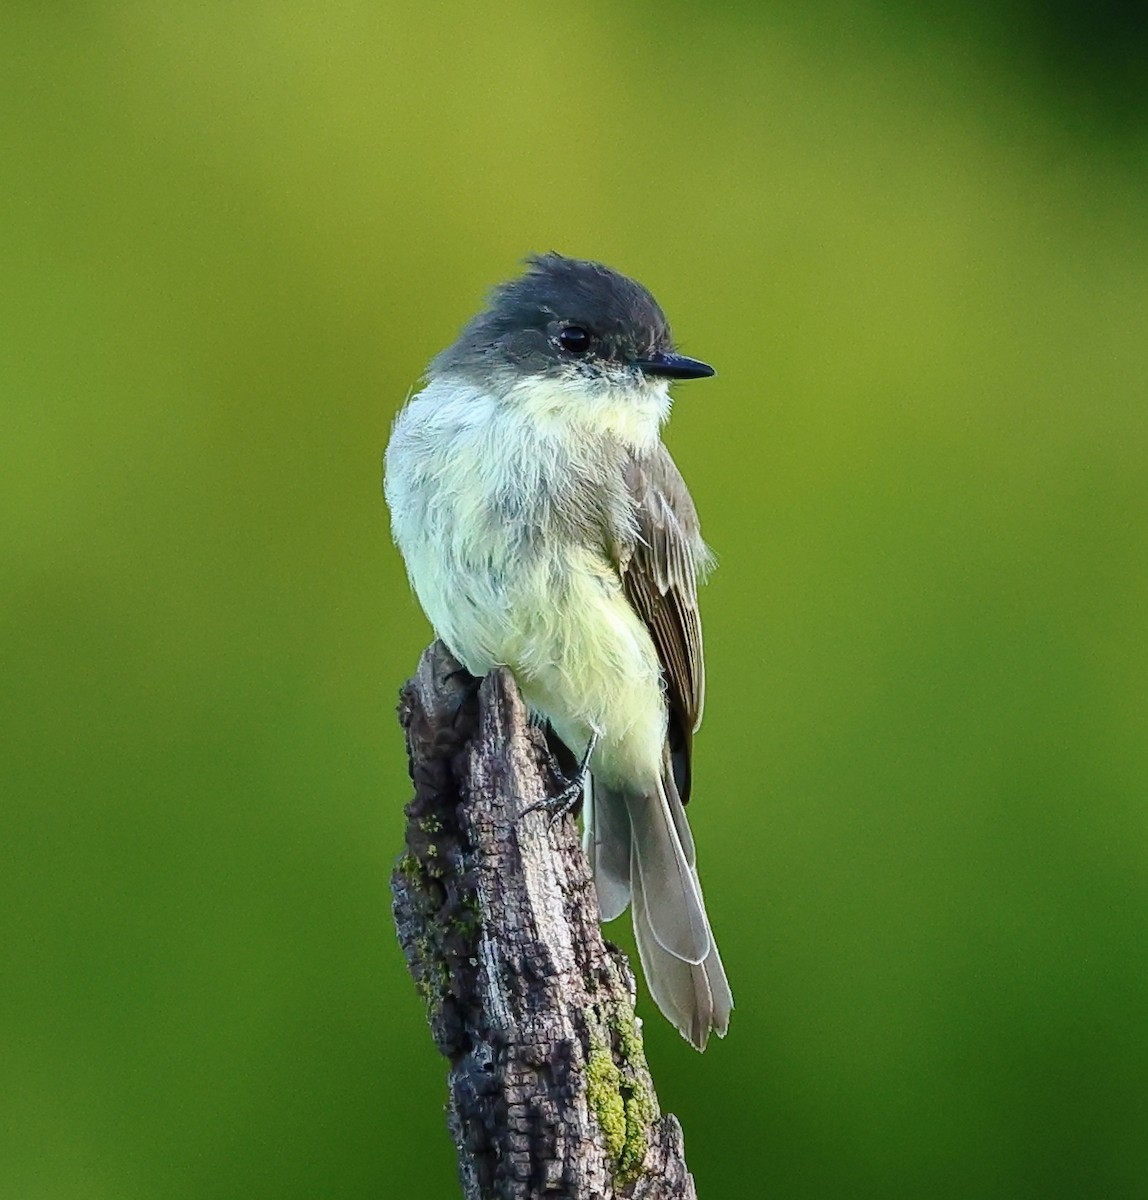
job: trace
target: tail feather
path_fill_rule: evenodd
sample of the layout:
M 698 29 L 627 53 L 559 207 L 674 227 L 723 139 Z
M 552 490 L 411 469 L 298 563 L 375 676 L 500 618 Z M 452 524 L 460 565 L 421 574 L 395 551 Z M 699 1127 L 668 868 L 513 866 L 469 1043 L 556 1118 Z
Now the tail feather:
M 679 789 L 670 747 L 667 742 L 663 759 L 663 772 L 661 787 L 665 794 L 665 804 L 671 818 L 686 861 L 691 869 L 696 868 L 696 850 L 692 834 Z
M 587 778 L 585 787 L 583 848 L 589 860 L 597 893 L 601 921 L 608 922 L 620 916 L 631 902 L 630 856 L 631 828 L 628 809 L 621 797 L 600 788 L 592 778 Z
M 658 942 L 671 954 L 687 962 L 700 963 L 708 956 L 711 946 L 710 931 L 695 872 L 685 852 L 678 830 L 685 818 L 671 778 L 664 778 L 651 796 L 625 796 L 632 829 L 631 854 L 631 886 L 640 884 L 645 896 L 650 928 Z
M 648 989 L 663 1015 L 699 1050 L 704 1050 L 711 1030 L 723 1037 L 727 1031 L 733 999 L 716 944 L 711 937 L 711 951 L 702 963 L 689 963 L 667 952 L 653 935 L 640 883 L 633 897 L 633 917 L 636 940 Z
M 650 993 L 662 1012 L 694 1046 L 703 1049 L 711 1029 L 724 1036 L 734 1000 L 712 935 L 694 863 L 694 842 L 669 768 L 653 793 L 641 796 L 606 788 L 594 779 L 587 788 L 585 844 L 593 872 L 603 921 L 615 918 L 630 903 L 640 959 Z

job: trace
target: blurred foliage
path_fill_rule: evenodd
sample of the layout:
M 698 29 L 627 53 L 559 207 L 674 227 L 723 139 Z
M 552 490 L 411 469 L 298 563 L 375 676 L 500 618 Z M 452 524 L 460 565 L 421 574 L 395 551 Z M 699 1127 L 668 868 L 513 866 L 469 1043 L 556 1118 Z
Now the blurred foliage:
M 684 348 L 717 364 L 717 380 L 683 387 L 669 434 L 722 565 L 704 596 L 710 691 L 693 808 L 708 896 L 739 1004 L 729 1038 L 698 1057 L 646 1007 L 649 1049 L 663 1104 L 681 1117 L 701 1195 L 912 1198 L 1141 1197 L 1148 1193 L 1147 921 L 1148 215 L 1142 6 L 847 4 L 705 6 L 361 3 L 120 3 L 4 6 L 0 21 L 2 145 L 0 719 L 0 1192 L 17 1200 L 455 1196 L 453 1153 L 442 1124 L 443 1075 L 390 928 L 388 884 L 408 781 L 392 701 L 428 636 L 387 535 L 377 470 L 390 419 L 427 360 L 526 251 L 552 248 L 603 259 L 647 282 L 668 309 Z

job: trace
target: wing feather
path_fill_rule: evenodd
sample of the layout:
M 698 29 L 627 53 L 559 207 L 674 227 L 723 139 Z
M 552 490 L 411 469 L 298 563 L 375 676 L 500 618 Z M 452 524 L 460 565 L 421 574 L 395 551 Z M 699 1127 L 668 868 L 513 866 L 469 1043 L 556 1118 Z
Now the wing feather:
M 662 667 L 670 713 L 670 748 L 678 790 L 684 803 L 689 797 L 691 737 L 700 724 L 704 698 L 704 670 L 701 627 L 697 599 L 698 577 L 709 567 L 710 555 L 700 535 L 696 510 L 686 485 L 668 452 L 660 443 L 652 453 L 628 458 L 624 468 L 625 483 L 632 502 L 637 538 L 619 554 L 619 567 L 626 596 L 651 633 Z

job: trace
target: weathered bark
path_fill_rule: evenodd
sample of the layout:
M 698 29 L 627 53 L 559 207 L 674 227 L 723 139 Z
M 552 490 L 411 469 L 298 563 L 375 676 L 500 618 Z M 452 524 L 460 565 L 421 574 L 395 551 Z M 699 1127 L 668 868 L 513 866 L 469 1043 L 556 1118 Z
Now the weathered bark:
M 673 1116 L 660 1114 L 634 1013 L 634 980 L 624 956 L 600 936 L 596 897 L 572 819 L 521 811 L 559 787 L 541 731 L 531 725 L 509 672 L 498 670 L 478 685 L 437 641 L 422 655 L 416 677 L 403 689 L 399 713 L 406 732 L 415 796 L 408 806 L 407 848 L 392 876 L 396 926 L 437 1045 L 449 1061 L 448 1125 L 458 1151 L 460 1175 L 466 1200 L 611 1200 L 616 1197 L 696 1200 L 693 1182 L 684 1162 L 681 1128 Z

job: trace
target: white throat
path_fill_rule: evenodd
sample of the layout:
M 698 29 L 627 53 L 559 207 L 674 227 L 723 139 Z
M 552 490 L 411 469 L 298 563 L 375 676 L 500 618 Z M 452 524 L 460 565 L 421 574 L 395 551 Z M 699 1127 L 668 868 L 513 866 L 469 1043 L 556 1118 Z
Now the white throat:
M 661 380 L 636 387 L 612 384 L 605 380 L 533 378 L 516 381 L 499 400 L 501 405 L 519 412 L 542 430 L 548 429 L 558 434 L 571 430 L 612 437 L 632 451 L 650 451 L 657 441 L 660 429 L 670 414 L 671 401 L 666 382 Z

